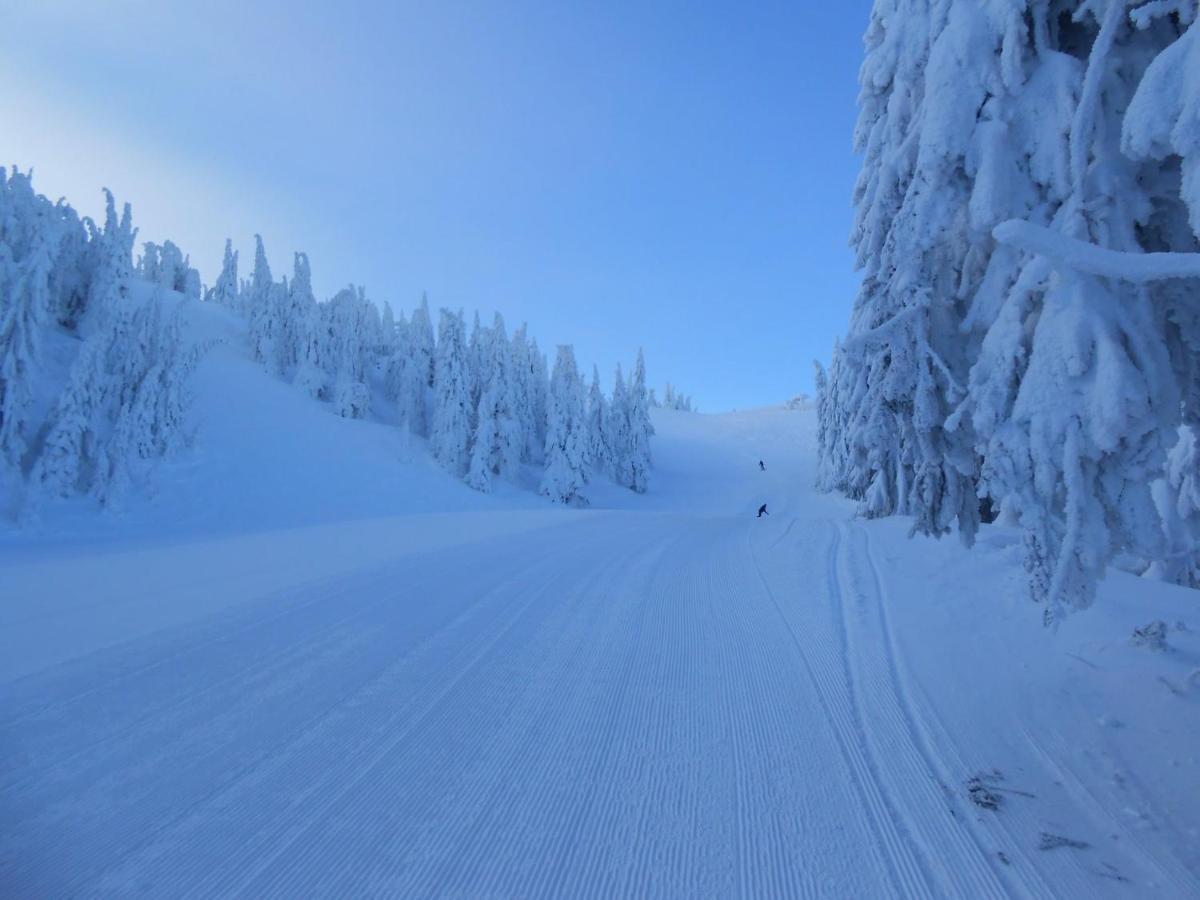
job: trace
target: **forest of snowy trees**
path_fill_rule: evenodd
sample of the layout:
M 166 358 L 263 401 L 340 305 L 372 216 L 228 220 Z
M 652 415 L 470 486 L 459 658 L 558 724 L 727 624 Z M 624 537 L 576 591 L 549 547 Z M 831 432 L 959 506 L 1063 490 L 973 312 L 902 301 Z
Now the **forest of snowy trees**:
M 854 244 L 863 279 L 846 338 L 836 347 L 830 368 L 817 371 L 821 486 L 855 498 L 864 516 L 908 515 L 918 532 L 940 535 L 954 528 L 970 543 L 980 523 L 999 517 L 1022 528 L 1029 589 L 1050 622 L 1092 601 L 1097 580 L 1110 562 L 1183 584 L 1200 584 L 1196 436 L 1200 407 L 1200 40 L 1196 0 L 982 0 L 877 0 L 867 35 L 855 143 L 865 159 L 855 192 Z
M 586 388 L 570 346 L 559 346 L 553 372 L 524 326 L 509 334 L 500 315 L 487 327 L 476 316 L 469 336 L 462 312 L 440 310 L 436 333 L 427 300 L 408 317 L 368 300 L 362 288 L 347 287 L 323 303 L 314 296 L 308 257 L 295 253 L 291 277 L 274 278 L 260 237 L 249 279 L 239 280 L 238 254 L 227 240 L 222 269 L 213 287 L 203 290 L 198 272 L 174 243 L 145 243 L 135 266 L 130 207 L 119 217 L 110 194 L 104 227 L 34 192 L 29 173 L 0 169 L 0 496 L 5 517 L 32 516 L 45 497 L 87 494 L 109 507 L 135 482 L 186 442 L 187 379 L 209 347 L 185 340 L 176 306 L 160 302 L 168 291 L 180 301 L 216 304 L 245 320 L 250 352 L 258 364 L 344 417 L 386 420 L 427 441 L 431 454 L 444 468 L 481 492 L 501 481 L 520 483 L 523 466 L 541 472 L 538 491 L 557 502 L 584 506 L 589 482 L 605 477 L 638 493 L 648 490 L 651 399 L 641 352 L 628 380 L 618 366 L 611 396 L 601 392 L 598 371 Z
M 0 169 L 0 482 L 1 514 L 30 513 L 29 496 L 67 496 L 86 492 L 107 505 L 117 501 L 130 483 L 183 443 L 187 377 L 205 348 L 184 343 L 177 320 L 156 303 L 140 303 L 129 294 L 135 275 L 131 259 L 135 237 L 128 206 L 120 217 L 109 193 L 104 227 L 77 215 L 66 202 L 53 203 L 34 192 L 29 174 Z M 154 284 L 196 292 L 199 282 L 172 244 L 148 252 L 142 269 Z

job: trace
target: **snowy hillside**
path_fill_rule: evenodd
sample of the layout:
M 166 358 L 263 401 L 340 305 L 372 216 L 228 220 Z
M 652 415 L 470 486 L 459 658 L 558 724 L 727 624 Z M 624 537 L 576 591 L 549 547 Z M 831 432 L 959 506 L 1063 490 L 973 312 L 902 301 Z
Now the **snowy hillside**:
M 642 496 L 614 486 L 585 511 L 557 507 L 519 490 L 483 496 L 424 461 L 383 425 L 338 418 L 221 350 L 199 370 L 195 454 L 164 471 L 157 500 L 100 524 L 80 520 L 70 540 L 29 533 L 0 546 L 0 745 L 4 758 L 0 883 L 10 896 L 128 895 L 785 896 L 1194 896 L 1200 879 L 1200 625 L 1192 592 L 1116 574 L 1094 610 L 1048 632 L 1023 594 L 1017 532 L 985 525 L 976 548 L 907 537 L 903 522 L 855 520 L 850 502 L 814 492 L 814 414 L 773 408 L 718 416 L 655 410 L 653 490 Z M 1158 618 L 1168 624 L 1163 651 L 1130 644 L 1132 630 Z

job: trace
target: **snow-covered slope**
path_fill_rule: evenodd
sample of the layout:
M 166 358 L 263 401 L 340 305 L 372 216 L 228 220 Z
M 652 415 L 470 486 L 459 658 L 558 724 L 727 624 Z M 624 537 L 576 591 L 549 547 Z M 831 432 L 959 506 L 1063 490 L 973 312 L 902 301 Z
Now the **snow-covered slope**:
M 99 521 L 75 507 L 0 545 L 0 895 L 13 896 L 111 895 L 792 896 L 1195 896 L 1200 889 L 1200 618 L 1194 593 L 1114 574 L 1095 608 L 1050 633 L 1023 597 L 1015 533 L 988 525 L 972 552 L 951 541 L 908 540 L 902 521 L 858 522 L 845 501 L 812 492 L 813 414 L 775 408 L 713 416 L 656 410 L 655 477 L 647 496 L 596 483 L 591 510 L 564 510 L 518 489 L 487 497 L 442 474 L 388 425 L 344 420 L 248 367 L 229 343 L 199 371 L 195 450 L 162 470 L 156 498 Z M 1165 652 L 1131 645 L 1131 630 L 1157 618 L 1169 624 Z M 205 327 L 220 335 L 223 320 L 203 310 Z

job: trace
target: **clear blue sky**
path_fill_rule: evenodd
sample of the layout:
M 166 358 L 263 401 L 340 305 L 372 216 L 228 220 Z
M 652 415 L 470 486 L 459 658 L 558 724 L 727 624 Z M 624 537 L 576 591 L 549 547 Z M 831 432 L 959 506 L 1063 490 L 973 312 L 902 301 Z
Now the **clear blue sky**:
M 254 231 L 262 232 L 275 273 L 290 272 L 292 250 L 308 250 L 320 295 L 351 281 L 366 285 L 370 297 L 408 309 L 426 289 L 433 305 L 503 312 L 511 328 L 526 319 L 544 348 L 573 342 L 583 363 L 599 362 L 605 375 L 645 346 L 652 383 L 672 380 L 709 410 L 773 403 L 812 387 L 811 359 L 827 358 L 834 337 L 844 329 L 857 282 L 847 241 L 858 161 L 850 147 L 868 2 L 655 3 L 649 2 L 330 3 L 29 0 L 7 5 L 0 41 L 0 121 L 4 121 L 3 162 L 35 167 L 35 187 L 94 214 L 104 184 L 132 203 L 144 239 L 174 238 L 212 281 L 225 237 L 232 236 L 248 269 Z

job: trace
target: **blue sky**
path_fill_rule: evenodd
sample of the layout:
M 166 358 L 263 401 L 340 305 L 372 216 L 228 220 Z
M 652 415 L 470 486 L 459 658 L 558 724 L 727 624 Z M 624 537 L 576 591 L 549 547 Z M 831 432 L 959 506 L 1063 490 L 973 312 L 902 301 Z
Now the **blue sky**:
M 132 203 L 144 239 L 176 239 L 210 282 L 216 273 L 225 236 L 232 237 L 248 268 L 254 231 L 262 232 L 276 276 L 290 270 L 292 250 L 308 251 L 322 296 L 349 282 L 365 284 L 371 298 L 408 309 L 427 290 L 432 304 L 502 312 L 511 328 L 526 319 L 544 348 L 572 342 L 583 364 L 599 363 L 605 378 L 644 345 L 652 383 L 673 380 L 707 411 L 772 403 L 811 388 L 813 357 L 827 358 L 834 337 L 844 329 L 857 282 L 847 241 L 857 164 L 851 140 L 868 2 L 642 3 L 527 2 L 457 3 L 110 2 L 32 0 L 8 10 L 0 42 L 0 112 L 4 162 L 35 168 L 35 186 L 90 213 L 98 209 L 101 185 Z

